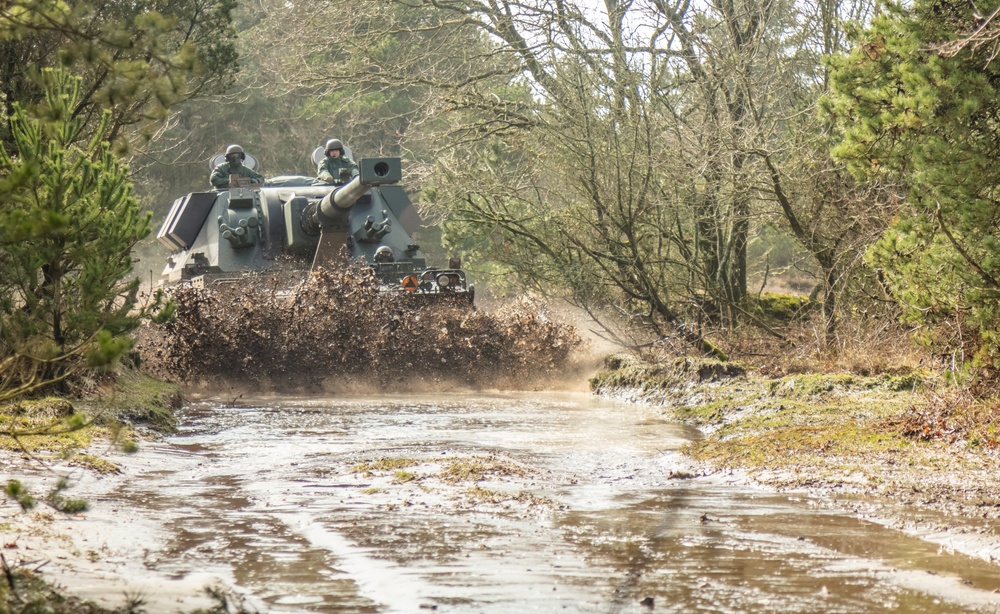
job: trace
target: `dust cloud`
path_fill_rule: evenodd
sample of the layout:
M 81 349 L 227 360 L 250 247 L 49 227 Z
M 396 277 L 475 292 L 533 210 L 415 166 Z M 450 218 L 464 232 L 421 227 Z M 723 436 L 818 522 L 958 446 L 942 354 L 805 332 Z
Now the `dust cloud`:
M 521 302 L 497 306 L 488 311 L 470 306 L 466 300 L 380 290 L 367 267 L 317 271 L 296 284 L 265 274 L 251 274 L 205 288 L 178 286 L 169 291 L 177 306 L 176 318 L 167 324 L 146 326 L 140 333 L 136 349 L 144 371 L 167 380 L 205 387 L 243 385 L 259 392 L 348 392 L 370 394 L 378 391 L 472 389 L 525 390 L 559 388 L 584 381 L 590 361 L 584 356 L 586 345 L 575 327 L 555 320 L 546 308 Z

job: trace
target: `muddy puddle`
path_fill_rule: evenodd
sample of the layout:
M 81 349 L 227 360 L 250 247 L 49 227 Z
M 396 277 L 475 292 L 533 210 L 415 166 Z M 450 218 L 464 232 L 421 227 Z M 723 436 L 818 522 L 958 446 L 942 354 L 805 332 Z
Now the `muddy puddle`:
M 177 611 L 170 594 L 215 579 L 244 594 L 248 606 L 268 612 L 642 613 L 655 612 L 992 612 L 1000 610 L 1000 574 L 995 566 L 846 513 L 827 501 L 752 489 L 724 476 L 700 476 L 678 450 L 699 433 L 661 418 L 657 410 L 599 400 L 583 394 L 538 393 L 372 398 L 290 398 L 193 403 L 184 409 L 180 434 L 122 461 L 126 473 L 115 478 L 83 478 L 73 492 L 90 500 L 93 511 L 71 522 L 89 541 L 76 547 L 93 552 L 95 570 L 89 575 L 63 576 L 64 584 L 86 596 L 107 598 L 108 590 L 148 594 L 151 611 Z

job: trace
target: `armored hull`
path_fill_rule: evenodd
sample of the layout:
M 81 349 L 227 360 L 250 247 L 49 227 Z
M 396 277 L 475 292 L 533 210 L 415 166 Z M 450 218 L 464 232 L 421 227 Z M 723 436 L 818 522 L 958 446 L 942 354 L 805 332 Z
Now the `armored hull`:
M 249 272 L 294 273 L 361 262 L 370 266 L 382 289 L 418 297 L 447 298 L 473 302 L 474 290 L 454 258 L 447 267 L 431 267 L 412 236 L 422 223 L 419 215 L 402 186 L 399 158 L 367 158 L 359 161 L 358 175 L 343 184 L 326 184 L 307 176 L 285 175 L 269 178 L 262 185 L 245 184 L 209 192 L 195 192 L 176 199 L 158 233 L 158 240 L 172 251 L 162 274 L 163 283 L 219 284 Z

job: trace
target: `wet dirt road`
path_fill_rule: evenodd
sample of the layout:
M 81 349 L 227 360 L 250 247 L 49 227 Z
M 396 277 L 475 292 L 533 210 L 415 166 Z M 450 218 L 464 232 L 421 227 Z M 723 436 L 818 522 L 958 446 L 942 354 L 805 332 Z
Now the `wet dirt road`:
M 528 395 L 449 395 L 408 398 L 316 398 L 194 403 L 183 410 L 181 433 L 127 460 L 128 473 L 103 493 L 97 485 L 82 488 L 95 509 L 114 508 L 103 550 L 132 552 L 119 571 L 140 568 L 174 579 L 210 573 L 240 588 L 259 609 L 275 612 L 627 613 L 632 612 L 1000 612 L 999 568 L 842 512 L 828 502 L 749 488 L 723 476 L 696 476 L 677 450 L 698 433 L 661 417 L 656 409 L 614 403 L 583 395 L 544 393 Z

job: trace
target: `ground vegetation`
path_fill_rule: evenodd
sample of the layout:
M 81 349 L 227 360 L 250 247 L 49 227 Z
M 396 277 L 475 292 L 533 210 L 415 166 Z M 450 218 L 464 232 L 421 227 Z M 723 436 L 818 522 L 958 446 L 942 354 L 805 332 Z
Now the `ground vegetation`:
M 72 466 L 99 473 L 117 473 L 120 468 L 101 457 L 99 449 L 113 447 L 129 452 L 135 452 L 146 438 L 172 433 L 176 427 L 174 411 L 180 407 L 181 396 L 179 387 L 152 378 L 133 370 L 126 370 L 114 376 L 105 375 L 96 380 L 77 376 L 71 380 L 74 389 L 70 394 L 24 399 L 0 405 L 0 449 L 19 453 L 45 466 L 54 461 L 66 461 Z M 52 505 L 58 492 L 45 495 L 28 493 L 19 486 L 7 484 L 7 498 L 16 501 L 27 510 L 40 502 Z
M 83 97 L 81 80 L 60 69 L 45 72 L 45 101 L 31 113 L 20 103 L 15 103 L 11 124 L 16 150 L 10 153 L 0 146 L 0 191 L 4 200 L 0 213 L 0 378 L 3 382 L 0 399 L 11 399 L 57 383 L 83 366 L 98 367 L 114 363 L 130 346 L 129 332 L 161 306 L 156 300 L 143 305 L 138 295 L 139 280 L 130 278 L 133 267 L 131 250 L 149 231 L 149 214 L 141 212 L 132 190 L 127 168 L 111 153 L 106 123 L 102 124 L 89 142 L 79 143 L 84 121 L 73 112 Z
M 71 378 L 72 393 L 19 400 L 0 405 L 0 452 L 15 455 L 53 477 L 53 487 L 47 492 L 33 492 L 17 479 L 12 477 L 3 485 L 0 506 L 13 506 L 41 519 L 48 513 L 72 515 L 87 511 L 90 502 L 72 496 L 72 487 L 78 472 L 92 472 L 99 475 L 116 474 L 122 470 L 119 466 L 103 457 L 112 448 L 135 453 L 144 440 L 171 432 L 173 428 L 173 412 L 181 405 L 179 388 L 130 370 L 117 377 L 85 377 L 79 374 Z M 8 533 L 1 547 L 9 557 L 2 560 L 3 576 L 0 580 L 0 612 L 15 614 L 45 611 L 66 614 L 89 614 L 145 611 L 141 597 L 130 598 L 119 608 L 110 610 L 67 594 L 39 573 L 40 561 L 17 556 L 17 537 Z
M 84 94 L 69 111 L 83 124 L 82 139 L 89 139 L 104 121 L 111 141 L 123 148 L 131 138 L 148 139 L 173 106 L 227 86 L 231 80 L 237 60 L 233 42 L 235 35 L 231 25 L 235 0 L 166 2 L 157 0 L 123 3 L 84 0 L 66 4 L 41 0 L 16 0 L 5 3 L 0 12 L 0 88 L 4 101 L 0 132 L 8 150 L 14 141 L 9 122 L 14 113 L 14 102 L 26 107 L 45 99 L 45 85 L 38 79 L 43 68 L 65 67 L 81 79 Z
M 5 580 L 0 586 L 0 612 L 7 614 L 32 614 L 36 612 L 45 612 L 55 614 L 140 614 L 147 611 L 145 600 L 139 596 L 126 596 L 124 605 L 114 608 L 106 608 L 89 601 L 66 595 L 37 574 L 24 569 L 11 569 L 1 557 Z M 207 594 L 214 602 L 214 606 L 192 610 L 189 614 L 242 614 L 252 612 L 239 599 L 227 594 L 222 590 L 213 587 L 206 590 Z
M 722 362 L 683 351 L 682 345 L 667 340 L 636 354 L 611 355 L 590 381 L 592 390 L 599 395 L 662 406 L 669 416 L 697 426 L 705 436 L 683 449 L 704 473 L 727 472 L 779 490 L 808 492 L 835 499 L 841 504 L 894 527 L 927 535 L 990 534 L 990 519 L 997 518 L 996 502 L 1000 493 L 991 477 L 999 466 L 997 397 L 953 386 L 946 363 L 907 342 L 896 332 L 868 330 L 855 330 L 856 342 L 843 345 L 837 358 L 817 361 L 809 351 L 775 352 L 770 339 L 743 340 L 748 350 L 741 361 Z M 809 336 L 788 334 L 805 342 Z
M 996 332 L 1000 317 L 997 311 L 998 272 L 995 260 L 998 229 L 997 211 L 996 118 L 1000 97 L 995 85 L 997 72 L 995 41 L 962 44 L 985 25 L 976 4 L 920 2 L 903 4 L 887 3 L 887 11 L 858 33 L 851 53 L 833 61 L 833 89 L 824 108 L 839 123 L 841 135 L 832 153 L 868 182 L 896 182 L 903 204 L 884 235 L 868 250 L 868 258 L 882 273 L 885 286 L 902 308 L 905 321 L 921 328 L 921 338 L 942 353 L 954 354 L 957 365 L 969 363 L 993 369 L 1000 364 Z

